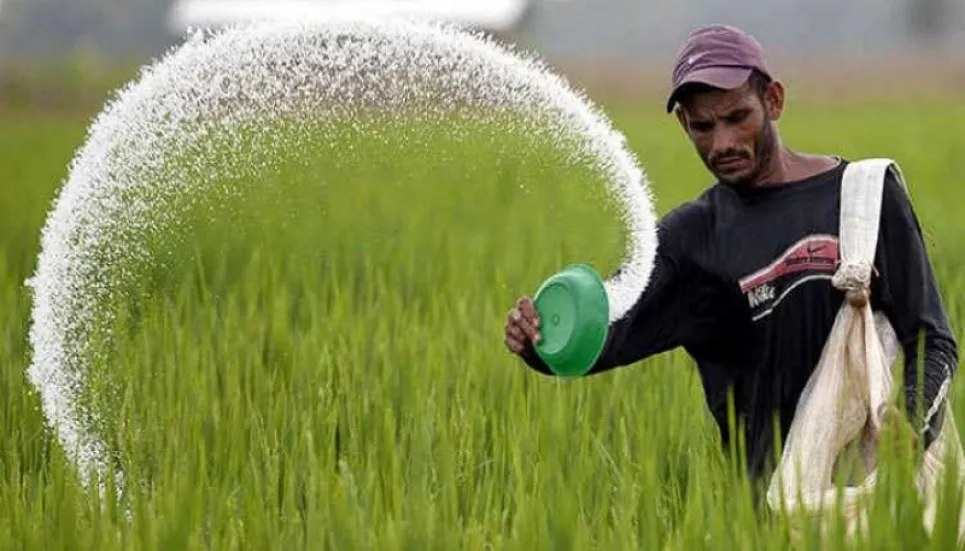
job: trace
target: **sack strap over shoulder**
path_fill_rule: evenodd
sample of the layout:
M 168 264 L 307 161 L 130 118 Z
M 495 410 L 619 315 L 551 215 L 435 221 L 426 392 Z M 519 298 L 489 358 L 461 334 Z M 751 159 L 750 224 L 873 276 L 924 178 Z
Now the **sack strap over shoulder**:
M 894 160 L 885 158 L 876 158 L 850 162 L 846 168 L 842 179 L 839 230 L 839 248 L 840 262 L 831 284 L 846 293 L 849 304 L 858 308 L 865 306 L 869 300 L 871 279 L 878 238 L 884 181 L 889 170 L 897 178 L 903 189 L 908 192 L 900 169 Z

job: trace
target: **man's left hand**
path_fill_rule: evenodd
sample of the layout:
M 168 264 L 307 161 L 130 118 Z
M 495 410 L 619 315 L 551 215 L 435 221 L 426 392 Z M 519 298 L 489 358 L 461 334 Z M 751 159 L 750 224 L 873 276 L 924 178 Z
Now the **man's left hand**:
M 918 452 L 919 435 L 914 430 L 904 413 L 896 406 L 890 404 L 885 406 L 882 416 L 882 430 L 885 438 L 893 445 L 892 452 L 897 458 L 913 457 L 917 462 Z M 879 435 L 879 446 L 881 442 L 881 435 Z

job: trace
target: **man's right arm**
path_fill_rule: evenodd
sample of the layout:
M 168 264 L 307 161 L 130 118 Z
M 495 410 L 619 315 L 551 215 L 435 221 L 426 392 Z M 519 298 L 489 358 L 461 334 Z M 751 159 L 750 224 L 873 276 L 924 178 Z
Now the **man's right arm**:
M 677 339 L 678 329 L 686 315 L 686 303 L 681 295 L 677 267 L 673 258 L 657 255 L 650 282 L 637 301 L 625 316 L 610 325 L 604 350 L 587 375 L 596 374 L 615 368 L 633 364 L 648 357 L 674 348 L 680 344 Z M 532 343 L 528 342 L 520 356 L 528 366 L 543 374 L 554 374 L 536 353 Z
M 690 318 L 690 298 L 693 290 L 690 285 L 691 270 L 685 257 L 680 251 L 680 232 L 685 229 L 692 232 L 695 228 L 682 224 L 675 218 L 670 220 L 664 220 L 659 228 L 660 241 L 648 285 L 626 315 L 610 325 L 604 351 L 586 375 L 601 373 L 617 367 L 627 366 L 681 345 L 681 337 L 687 333 L 685 328 Z M 519 355 L 529 367 L 543 374 L 554 375 L 548 366 L 539 358 L 531 342 L 526 342 L 524 349 Z

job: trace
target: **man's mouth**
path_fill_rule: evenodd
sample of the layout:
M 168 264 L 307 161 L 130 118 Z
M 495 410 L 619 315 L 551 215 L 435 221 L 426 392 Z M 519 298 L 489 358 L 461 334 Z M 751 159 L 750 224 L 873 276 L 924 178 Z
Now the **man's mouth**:
M 719 159 L 714 163 L 716 167 L 724 171 L 731 171 L 740 169 L 747 163 L 747 159 L 743 157 L 727 157 Z

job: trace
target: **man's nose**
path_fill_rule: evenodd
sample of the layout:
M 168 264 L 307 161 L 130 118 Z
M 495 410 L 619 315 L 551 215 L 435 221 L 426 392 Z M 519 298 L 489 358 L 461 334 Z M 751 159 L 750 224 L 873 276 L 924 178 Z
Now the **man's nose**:
M 724 152 L 738 149 L 737 146 L 736 134 L 731 130 L 725 127 L 721 127 L 714 133 L 713 144 L 713 150 L 716 155 Z

